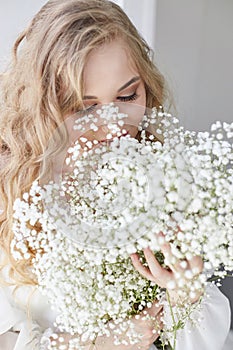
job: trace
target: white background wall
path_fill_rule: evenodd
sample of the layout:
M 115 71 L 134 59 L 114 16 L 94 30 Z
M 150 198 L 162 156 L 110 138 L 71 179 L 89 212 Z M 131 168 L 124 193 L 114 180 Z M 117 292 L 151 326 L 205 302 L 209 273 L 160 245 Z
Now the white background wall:
M 233 0 L 228 0 L 157 0 L 156 42 L 155 49 L 159 65 L 169 80 L 173 89 L 176 99 L 178 112 L 184 123 L 188 128 L 197 129 L 207 129 L 213 121 L 220 119 L 230 122 L 233 121 L 233 29 Z
M 146 40 L 151 47 L 155 48 L 155 40 L 156 18 L 157 0 L 148 0 L 144 1 L 140 0 L 112 0 L 116 3 L 122 7 L 128 15 L 138 29 L 139 31 Z
M 114 0 L 122 6 L 151 46 L 155 49 L 155 58 L 160 68 L 169 82 L 175 97 L 178 115 L 186 128 L 200 130 L 208 129 L 211 123 L 217 120 L 233 122 L 233 0 Z M 17 34 L 22 30 L 29 21 L 31 17 L 46 1 L 42 0 L 0 0 L 0 71 L 4 67 L 9 56 L 10 49 Z M 224 286 L 225 293 L 233 300 L 233 280 L 226 280 Z
M 46 0 L 0 0 L 0 71 L 5 67 L 9 57 L 13 43 L 19 33 L 24 30 L 26 26 L 30 21 L 33 15 L 39 10 L 42 5 L 46 3 Z

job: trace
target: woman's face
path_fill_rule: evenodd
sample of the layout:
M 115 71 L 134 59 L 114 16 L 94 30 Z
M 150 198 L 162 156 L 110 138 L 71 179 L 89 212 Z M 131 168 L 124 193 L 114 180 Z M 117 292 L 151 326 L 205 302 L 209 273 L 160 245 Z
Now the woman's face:
M 140 113 L 140 121 L 146 106 L 146 93 L 144 84 L 130 56 L 125 43 L 121 40 L 116 40 L 114 41 L 103 45 L 97 49 L 92 51 L 88 57 L 84 70 L 83 76 L 84 82 L 84 92 L 83 101 L 84 109 L 91 110 L 93 105 L 106 104 L 113 102 L 120 106 L 120 111 L 130 114 L 131 122 L 128 124 L 135 124 L 134 126 L 130 125 L 124 127 L 132 137 L 135 137 L 137 133 L 137 129 L 135 126 L 138 124 L 137 117 Z M 103 132 L 104 127 L 98 131 L 101 136 L 96 135 L 98 140 L 104 137 Z
M 83 104 L 85 112 L 95 114 L 92 107 L 96 105 L 108 104 L 114 102 L 119 108 L 119 112 L 126 113 L 129 117 L 125 119 L 125 123 L 121 128 L 133 137 L 137 136 L 138 130 L 138 125 L 144 115 L 146 104 L 146 93 L 144 84 L 129 54 L 125 44 L 121 40 L 117 40 L 110 43 L 102 45 L 97 49 L 93 50 L 89 55 L 85 65 L 83 74 L 84 84 L 84 89 Z M 84 132 L 74 131 L 73 127 L 74 123 L 80 118 L 79 113 L 72 116 L 68 116 L 64 119 L 68 130 L 71 144 L 78 140 L 82 148 L 86 147 L 82 140 L 82 137 L 89 141 L 97 140 L 99 142 L 106 141 L 106 135 L 110 133 L 108 126 L 99 124 L 97 131 L 93 132 L 88 126 Z M 64 159 L 64 154 L 61 154 L 61 161 L 57 161 L 58 170 L 55 169 L 55 173 L 61 172 L 61 163 Z M 64 172 L 67 167 L 62 164 Z

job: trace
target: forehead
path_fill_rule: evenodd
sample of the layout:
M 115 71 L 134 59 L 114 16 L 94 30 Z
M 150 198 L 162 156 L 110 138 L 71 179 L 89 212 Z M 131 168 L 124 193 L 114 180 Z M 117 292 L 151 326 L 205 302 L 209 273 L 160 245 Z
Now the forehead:
M 133 77 L 133 76 L 138 75 L 138 72 L 130 54 L 130 50 L 129 50 L 124 42 L 120 40 L 116 40 L 109 43 L 104 44 L 90 53 L 85 64 L 83 78 L 84 76 L 84 88 L 85 92 L 91 93 L 95 89 L 102 90 L 105 83 L 105 87 L 110 85 L 113 86 L 115 85 L 116 89 L 117 89 L 127 81 Z

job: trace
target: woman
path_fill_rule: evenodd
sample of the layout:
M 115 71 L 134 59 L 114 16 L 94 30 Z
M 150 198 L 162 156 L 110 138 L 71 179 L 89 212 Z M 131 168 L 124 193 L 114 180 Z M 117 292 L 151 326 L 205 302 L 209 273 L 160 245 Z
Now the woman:
M 96 105 L 114 102 L 125 102 L 150 108 L 154 106 L 158 107 L 166 102 L 167 96 L 164 78 L 153 63 L 150 49 L 122 10 L 116 4 L 103 0 L 49 0 L 34 18 L 29 26 L 18 38 L 14 46 L 14 57 L 11 65 L 1 78 L 0 144 L 1 150 L 0 192 L 2 211 L 0 219 L 2 278 L 2 283 L 0 302 L 2 312 L 0 318 L 0 348 L 5 350 L 42 349 L 43 335 L 52 324 L 57 313 L 50 308 L 48 301 L 37 292 L 33 292 L 36 282 L 28 271 L 28 261 L 17 262 L 11 257 L 10 246 L 13 235 L 12 230 L 13 201 L 28 190 L 35 179 L 39 178 L 42 160 L 47 149 L 48 143 L 56 129 L 71 115 L 78 111 L 91 108 Z M 224 343 L 229 330 L 230 314 L 228 300 L 214 287 L 208 290 L 209 299 L 204 298 L 199 317 L 201 323 L 193 327 L 189 324 L 178 333 L 177 350 L 207 349 L 216 350 L 224 349 Z M 150 250 L 146 249 L 144 253 L 148 263 L 148 270 L 142 266 L 136 255 L 132 255 L 132 261 L 136 269 L 145 277 L 168 289 L 170 280 L 176 283 L 176 270 L 182 269 L 182 273 L 191 268 L 195 268 L 200 273 L 202 269 L 202 260 L 197 256 L 183 268 L 178 263 L 169 271 L 162 268 L 158 263 Z M 137 348 L 144 349 L 154 348 L 153 343 L 159 335 L 153 332 L 153 324 L 140 318 L 134 320 L 136 329 L 143 337 Z M 111 337 L 107 339 L 97 339 L 97 349 L 136 349 L 136 346 L 115 346 Z M 153 316 L 160 318 L 162 309 L 155 302 L 149 312 Z M 169 290 L 174 308 L 177 300 L 177 287 Z M 61 150 L 70 136 L 64 131 L 63 144 L 53 146 Z M 191 298 L 190 303 L 197 303 L 202 293 Z M 163 248 L 165 254 L 171 254 L 166 244 Z M 64 335 L 66 343 L 70 336 Z M 97 137 L 102 138 L 104 130 Z M 169 315 L 164 311 L 168 322 Z M 131 136 L 136 136 L 133 130 Z M 15 286 L 19 287 L 13 292 Z

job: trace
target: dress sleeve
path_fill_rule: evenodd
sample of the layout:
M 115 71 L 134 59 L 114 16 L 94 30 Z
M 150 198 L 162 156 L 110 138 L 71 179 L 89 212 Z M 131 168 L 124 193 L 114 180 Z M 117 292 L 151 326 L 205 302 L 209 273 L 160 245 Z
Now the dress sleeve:
M 206 293 L 199 307 L 195 310 L 193 312 L 194 323 L 187 321 L 184 328 L 177 331 L 176 344 L 176 350 L 185 350 L 183 349 L 194 350 L 198 349 L 201 350 L 226 350 L 224 345 L 228 336 L 230 328 L 231 317 L 229 300 L 223 295 L 215 285 L 209 284 L 207 287 Z M 172 319 L 170 310 L 168 304 L 164 309 L 164 320 L 167 325 L 172 325 Z M 173 307 L 174 317 L 176 314 L 176 308 Z M 173 344 L 172 338 L 170 340 Z
M 11 305 L 5 292 L 2 287 L 0 290 L 0 311 L 1 309 L 0 318 L 0 349 L 9 350 L 42 350 L 41 341 L 44 334 L 47 330 L 42 329 L 37 323 L 28 318 L 25 312 Z

